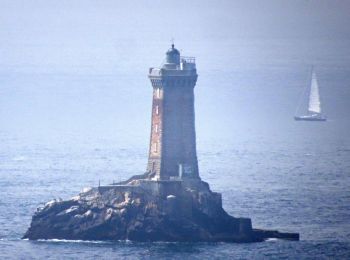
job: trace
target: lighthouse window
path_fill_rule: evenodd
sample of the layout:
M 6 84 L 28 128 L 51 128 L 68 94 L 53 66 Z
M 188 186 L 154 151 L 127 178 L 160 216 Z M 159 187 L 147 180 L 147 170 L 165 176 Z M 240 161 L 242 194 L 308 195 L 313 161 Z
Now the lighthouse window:
M 156 113 L 158 116 L 159 112 L 159 106 L 157 104 L 156 109 Z
M 156 93 L 157 98 L 160 98 L 160 88 L 157 88 Z
M 158 151 L 158 144 L 156 143 L 154 143 L 153 146 L 154 149 L 153 150 L 156 154 Z
M 155 132 L 158 133 L 158 124 L 156 124 L 155 127 Z

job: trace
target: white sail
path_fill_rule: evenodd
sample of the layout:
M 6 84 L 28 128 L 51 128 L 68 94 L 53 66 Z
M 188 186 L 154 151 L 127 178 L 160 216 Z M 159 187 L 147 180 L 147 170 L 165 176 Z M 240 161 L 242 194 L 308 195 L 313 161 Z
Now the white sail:
M 319 89 L 317 80 L 315 72 L 313 70 L 312 74 L 312 77 L 310 93 L 309 100 L 309 106 L 308 108 L 309 112 L 316 113 L 321 113 L 321 106 L 319 93 Z

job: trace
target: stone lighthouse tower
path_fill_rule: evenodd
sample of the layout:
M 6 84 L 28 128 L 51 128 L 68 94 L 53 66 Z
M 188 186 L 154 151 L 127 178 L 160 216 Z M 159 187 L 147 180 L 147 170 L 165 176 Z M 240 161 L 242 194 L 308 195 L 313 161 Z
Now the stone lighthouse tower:
M 160 68 L 150 68 L 148 77 L 150 78 L 153 89 L 152 120 L 148 164 L 147 169 L 152 179 L 157 180 L 199 179 L 198 166 L 196 151 L 195 116 L 194 109 L 194 88 L 198 76 L 196 71 L 195 58 L 191 57 L 181 57 L 179 52 L 172 43 L 171 48 L 167 51 L 165 61 Z

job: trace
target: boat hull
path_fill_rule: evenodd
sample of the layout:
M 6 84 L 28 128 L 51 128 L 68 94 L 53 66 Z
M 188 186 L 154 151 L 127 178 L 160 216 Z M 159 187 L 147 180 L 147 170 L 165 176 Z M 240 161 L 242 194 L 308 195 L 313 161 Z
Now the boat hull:
M 322 117 L 305 116 L 304 116 L 296 116 L 293 118 L 297 121 L 318 121 L 323 122 L 327 120 L 326 118 Z

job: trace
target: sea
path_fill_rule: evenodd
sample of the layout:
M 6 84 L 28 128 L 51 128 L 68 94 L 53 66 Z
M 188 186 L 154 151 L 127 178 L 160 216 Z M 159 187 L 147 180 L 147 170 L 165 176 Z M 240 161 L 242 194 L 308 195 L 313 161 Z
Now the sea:
M 272 239 L 259 243 L 143 243 L 128 241 L 83 241 L 49 240 L 30 241 L 20 239 L 28 228 L 36 208 L 53 199 L 69 199 L 88 187 L 112 183 L 146 171 L 150 129 L 152 90 L 147 74 L 149 67 L 161 66 L 166 51 L 171 45 L 171 22 L 142 24 L 146 16 L 132 21 L 137 25 L 128 30 L 113 26 L 125 20 L 114 21 L 112 11 L 106 9 L 88 12 L 80 17 L 61 22 L 59 16 L 74 17 L 63 12 L 53 16 L 49 11 L 43 14 L 36 10 L 29 16 L 13 18 L 13 32 L 8 31 L 8 41 L 1 42 L 0 79 L 0 259 L 350 259 L 350 39 L 309 35 L 278 37 L 269 37 L 243 33 L 235 35 L 232 28 L 226 27 L 221 35 L 216 28 L 195 26 L 180 28 L 176 22 L 173 29 L 179 36 L 173 41 L 184 56 L 196 56 L 198 79 L 195 89 L 196 133 L 200 176 L 214 191 L 222 193 L 224 209 L 233 216 L 251 218 L 255 228 L 270 229 L 300 233 L 300 242 Z M 329 118 L 326 122 L 308 122 L 294 121 L 295 112 L 306 113 L 307 97 L 301 94 L 310 86 L 312 65 L 315 70 L 320 88 L 322 112 Z M 43 26 L 37 17 L 39 13 L 47 20 Z M 193 12 L 191 21 L 203 17 Z M 93 19 L 100 11 L 102 20 Z M 81 21 L 82 16 L 91 22 Z M 71 12 L 78 10 L 73 6 Z

